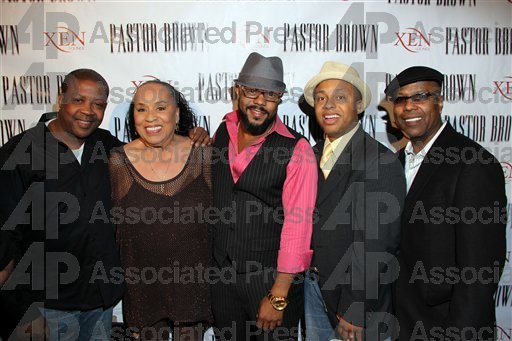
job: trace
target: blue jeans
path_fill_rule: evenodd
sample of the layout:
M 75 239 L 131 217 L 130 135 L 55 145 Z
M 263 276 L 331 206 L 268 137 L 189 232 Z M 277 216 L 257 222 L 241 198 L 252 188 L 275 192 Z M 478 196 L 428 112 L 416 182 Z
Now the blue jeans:
M 91 340 L 98 341 L 106 341 L 110 340 L 112 324 L 112 316 L 113 308 L 109 308 L 105 310 L 103 308 L 99 308 L 87 311 L 66 311 L 42 308 L 41 311 L 45 318 L 50 334 L 49 340 L 54 341 L 87 341 Z
M 313 272 L 307 271 L 306 273 L 304 285 L 304 300 L 305 316 L 306 338 L 307 341 L 323 341 L 330 340 L 335 338 L 335 332 L 329 320 L 327 313 L 327 309 L 319 287 L 317 274 Z
M 316 273 L 308 271 L 305 276 L 304 291 L 304 297 L 306 333 L 306 341 L 313 341 L 339 340 L 341 339 L 339 335 L 333 328 L 328 318 L 326 305 L 323 299 L 318 282 L 318 277 Z M 388 337 L 382 341 L 391 341 L 391 337 Z

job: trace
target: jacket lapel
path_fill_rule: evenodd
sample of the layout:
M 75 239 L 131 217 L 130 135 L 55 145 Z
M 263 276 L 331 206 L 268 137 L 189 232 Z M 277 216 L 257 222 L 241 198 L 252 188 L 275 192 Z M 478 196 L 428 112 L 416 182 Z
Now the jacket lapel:
M 352 153 L 354 150 L 358 150 L 364 136 L 364 132 L 360 126 L 346 146 L 334 165 L 327 179 L 324 179 L 321 169 L 318 166 L 319 172 L 319 177 L 317 201 L 317 205 L 320 206 L 324 201 L 328 199 L 331 194 L 337 193 L 340 191 L 344 191 L 347 185 L 353 165 L 353 157 Z M 318 156 L 320 157 L 323 150 L 324 140 L 319 144 L 319 152 Z
M 407 214 L 414 206 L 416 199 L 424 190 L 432 175 L 436 173 L 443 163 L 442 161 L 446 158 L 446 149 L 449 144 L 450 137 L 453 133 L 453 128 L 447 123 L 443 130 L 429 150 L 422 163 L 407 194 L 404 209 L 404 216 L 408 216 Z M 400 151 L 402 152 L 406 158 L 404 151 Z

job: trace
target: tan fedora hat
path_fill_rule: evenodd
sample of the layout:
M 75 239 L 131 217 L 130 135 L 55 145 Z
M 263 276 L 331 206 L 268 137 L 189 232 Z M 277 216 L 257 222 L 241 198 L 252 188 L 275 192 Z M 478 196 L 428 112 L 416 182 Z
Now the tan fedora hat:
M 319 73 L 309 80 L 306 85 L 304 91 L 304 96 L 308 104 L 314 107 L 314 91 L 317 85 L 323 81 L 329 79 L 336 79 L 345 81 L 351 84 L 358 89 L 362 96 L 362 111 L 364 111 L 370 103 L 372 96 L 369 88 L 366 84 L 360 77 L 357 71 L 353 68 L 344 64 L 332 61 L 326 61 L 323 65 Z

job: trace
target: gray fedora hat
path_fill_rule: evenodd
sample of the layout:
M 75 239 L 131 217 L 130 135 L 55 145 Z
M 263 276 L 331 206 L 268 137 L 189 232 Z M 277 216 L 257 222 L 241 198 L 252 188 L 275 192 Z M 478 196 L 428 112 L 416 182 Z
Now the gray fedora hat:
M 285 92 L 286 86 L 283 80 L 283 65 L 282 60 L 278 57 L 265 57 L 258 53 L 252 52 L 248 57 L 239 75 L 238 79 L 235 79 L 235 82 L 241 85 L 269 91 L 281 92 Z

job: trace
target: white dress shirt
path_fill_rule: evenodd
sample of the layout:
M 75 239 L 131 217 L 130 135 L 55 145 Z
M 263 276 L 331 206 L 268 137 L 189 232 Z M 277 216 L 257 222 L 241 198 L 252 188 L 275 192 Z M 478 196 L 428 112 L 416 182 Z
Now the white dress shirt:
M 409 141 L 405 148 L 405 174 L 407 186 L 407 192 L 408 192 L 421 165 L 426 155 L 446 125 L 445 121 L 433 137 L 424 147 L 421 151 L 416 154 L 413 151 L 412 143 Z

